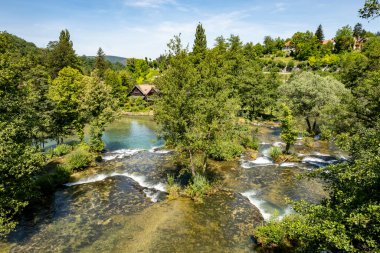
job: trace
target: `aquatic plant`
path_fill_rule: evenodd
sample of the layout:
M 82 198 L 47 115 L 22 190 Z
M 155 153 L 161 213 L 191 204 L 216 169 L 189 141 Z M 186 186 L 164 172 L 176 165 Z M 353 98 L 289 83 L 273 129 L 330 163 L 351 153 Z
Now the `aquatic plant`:
M 203 176 L 199 174 L 197 174 L 192 178 L 192 182 L 190 182 L 187 186 L 185 190 L 185 194 L 196 201 L 202 202 L 205 195 L 211 190 L 211 186 L 207 179 Z
M 273 148 L 272 146 L 269 150 L 269 155 L 272 159 L 272 160 L 276 162 L 277 160 L 278 162 L 278 160 L 282 154 L 282 151 L 280 147 L 273 146 Z

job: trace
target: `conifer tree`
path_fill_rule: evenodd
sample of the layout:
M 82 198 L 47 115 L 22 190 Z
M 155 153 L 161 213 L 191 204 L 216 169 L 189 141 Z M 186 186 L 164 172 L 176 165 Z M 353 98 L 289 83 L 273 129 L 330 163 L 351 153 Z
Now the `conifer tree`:
M 205 33 L 205 29 L 203 27 L 201 23 L 200 22 L 197 26 L 196 30 L 194 43 L 193 48 L 193 54 L 195 58 L 195 62 L 198 63 L 199 63 L 200 60 L 204 58 L 207 50 L 207 41 Z
M 97 72 L 100 77 L 103 78 L 105 70 L 107 69 L 107 60 L 106 60 L 104 51 L 99 47 L 95 61 L 95 69 L 96 69 L 99 71 Z
M 322 25 L 319 25 L 315 33 L 315 35 L 318 39 L 321 43 L 324 39 L 324 35 Z

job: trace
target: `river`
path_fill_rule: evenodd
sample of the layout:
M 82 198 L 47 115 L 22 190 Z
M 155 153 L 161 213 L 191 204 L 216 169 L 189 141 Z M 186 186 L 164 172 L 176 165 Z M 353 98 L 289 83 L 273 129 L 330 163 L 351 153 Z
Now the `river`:
M 333 145 L 321 144 L 311 149 L 298 144 L 295 148 L 303 162 L 275 165 L 268 157 L 268 148 L 273 145 L 280 145 L 279 128 L 267 126 L 259 126 L 261 144 L 258 158 L 253 160 L 243 156 L 239 161 L 217 163 L 216 170 L 221 176 L 224 190 L 207 197 L 203 203 L 197 203 L 185 198 L 167 201 L 165 191 L 167 170 L 171 168 L 171 151 L 162 149 L 164 142 L 156 135 L 156 125 L 150 117 L 123 117 L 107 127 L 104 136 L 107 152 L 103 154 L 104 161 L 98 164 L 98 168 L 83 173 L 74 181 L 67 184 L 57 191 L 46 205 L 24 215 L 16 229 L 9 237 L 6 243 L 0 243 L 2 252 L 254 252 L 251 236 L 254 227 L 274 216 L 281 216 L 293 212 L 284 199 L 288 198 L 294 200 L 304 199 L 314 202 L 320 201 L 325 195 L 322 184 L 315 180 L 296 180 L 297 176 L 310 170 L 336 162 L 341 158 L 341 154 Z

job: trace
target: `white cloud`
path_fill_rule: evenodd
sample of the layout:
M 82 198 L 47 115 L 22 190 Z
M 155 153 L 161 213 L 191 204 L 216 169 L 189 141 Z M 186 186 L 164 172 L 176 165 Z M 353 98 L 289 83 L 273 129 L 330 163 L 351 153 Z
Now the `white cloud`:
M 171 4 L 176 4 L 176 0 L 125 0 L 125 4 L 129 6 L 144 8 L 156 8 L 160 7 L 164 5 Z

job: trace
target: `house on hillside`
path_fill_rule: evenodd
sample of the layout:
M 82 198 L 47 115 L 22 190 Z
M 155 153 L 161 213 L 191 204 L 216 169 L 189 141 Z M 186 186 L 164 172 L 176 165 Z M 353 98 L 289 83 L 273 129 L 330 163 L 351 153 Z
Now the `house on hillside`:
M 361 51 L 365 42 L 367 41 L 367 38 L 363 38 L 359 37 L 360 38 L 354 38 L 354 43 L 353 50 Z
M 282 50 L 287 53 L 289 53 L 294 52 L 295 49 L 292 41 L 287 41 L 284 46 Z
M 152 101 L 151 96 L 158 94 L 159 94 L 159 90 L 153 85 L 149 84 L 142 84 L 140 85 L 135 85 L 131 91 L 128 96 L 141 97 L 143 97 L 143 100 L 148 101 Z

